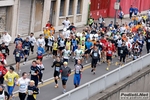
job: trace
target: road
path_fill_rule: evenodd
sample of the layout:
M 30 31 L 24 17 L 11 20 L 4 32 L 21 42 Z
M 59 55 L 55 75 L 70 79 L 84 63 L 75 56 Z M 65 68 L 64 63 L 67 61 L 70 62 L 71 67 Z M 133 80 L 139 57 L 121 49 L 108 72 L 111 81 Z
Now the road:
M 45 67 L 46 71 L 45 69 L 43 79 L 47 82 L 43 82 L 45 83 L 39 85 L 40 89 L 40 93 L 37 97 L 37 100 L 50 100 L 62 94 L 62 91 L 63 89 L 61 85 L 61 81 L 59 81 L 59 88 L 54 88 L 55 84 L 53 78 L 53 70 L 54 70 L 51 66 L 53 62 L 53 58 L 47 58 L 45 57 L 43 61 L 43 63 Z M 96 73 L 94 76 L 91 72 L 90 64 L 86 64 L 84 63 L 85 67 L 84 65 L 84 70 L 82 75 L 81 84 L 81 85 L 86 83 L 90 81 L 107 73 L 108 71 L 106 71 L 106 65 L 107 64 L 103 63 L 102 64 L 97 66 Z M 67 91 L 69 91 L 73 89 L 74 89 L 73 80 L 73 73 L 74 75 L 73 71 L 67 83 Z M 22 72 L 29 72 L 29 71 L 31 64 L 32 61 L 28 61 L 25 66 L 21 64 L 21 68 Z M 118 67 L 120 66 L 116 66 L 115 63 L 119 61 L 118 60 L 117 58 L 113 58 L 113 63 L 110 67 L 110 70 L 109 71 L 111 71 Z M 72 70 L 73 68 L 74 62 L 70 61 L 69 64 L 69 68 L 70 66 Z M 145 46 L 143 50 L 143 55 L 147 53 L 146 52 Z M 15 96 L 17 96 L 13 99 L 18 100 L 19 100 L 18 96 L 16 93 Z M 19 87 L 15 87 L 15 94 L 18 88 Z M 127 62 L 131 61 L 133 59 L 128 59 Z M 90 63 L 90 58 L 88 62 Z

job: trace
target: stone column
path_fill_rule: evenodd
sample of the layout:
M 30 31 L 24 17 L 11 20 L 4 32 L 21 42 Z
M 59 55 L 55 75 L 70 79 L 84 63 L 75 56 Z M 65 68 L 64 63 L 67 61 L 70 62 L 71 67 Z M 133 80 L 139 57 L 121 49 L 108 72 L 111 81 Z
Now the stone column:
M 55 26 L 58 26 L 59 19 L 60 7 L 61 0 L 56 0 L 56 5 L 55 18 L 56 22 L 55 20 Z
M 17 29 L 18 19 L 18 15 L 19 9 L 18 11 L 19 5 L 19 0 L 15 0 L 14 3 L 14 5 L 12 7 L 12 23 L 11 27 L 12 25 L 11 31 L 12 41 L 13 41 L 15 37 L 16 37 L 18 33 Z
M 64 12 L 64 16 L 67 17 L 68 16 L 69 8 L 69 4 L 70 0 L 65 0 L 65 4 L 64 8 L 65 6 Z
M 77 11 L 77 6 L 78 0 L 74 0 L 73 11 L 74 18 L 73 22 L 76 23 Z
M 48 20 L 49 22 L 50 10 L 51 0 L 44 0 L 44 4 L 43 13 L 42 26 L 41 30 L 46 24 Z
M 32 5 L 32 7 L 31 12 L 32 10 L 31 17 L 31 23 L 30 26 L 31 24 L 30 28 L 30 32 L 34 32 L 34 28 L 35 18 L 35 6 L 36 0 L 33 0 Z

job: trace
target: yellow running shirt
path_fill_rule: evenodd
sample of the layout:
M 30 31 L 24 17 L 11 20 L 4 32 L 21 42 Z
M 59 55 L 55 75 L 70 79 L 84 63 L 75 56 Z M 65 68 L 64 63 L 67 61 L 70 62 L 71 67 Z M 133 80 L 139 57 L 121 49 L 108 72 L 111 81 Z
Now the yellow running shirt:
M 58 50 L 58 44 L 54 42 L 53 45 L 53 50 Z
M 10 73 L 9 71 L 5 74 L 4 78 L 6 82 L 6 79 L 8 81 L 7 84 L 9 86 L 14 86 L 15 82 L 16 81 L 14 80 L 19 78 L 19 75 L 15 72 Z
M 71 44 L 72 43 L 67 41 L 66 43 L 66 47 L 67 45 L 70 51 Z

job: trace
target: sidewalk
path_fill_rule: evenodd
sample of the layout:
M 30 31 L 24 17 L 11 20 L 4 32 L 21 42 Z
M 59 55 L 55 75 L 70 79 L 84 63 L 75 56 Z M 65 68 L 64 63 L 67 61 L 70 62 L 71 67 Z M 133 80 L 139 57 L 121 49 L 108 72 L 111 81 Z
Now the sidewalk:
M 11 65 L 15 65 L 15 58 L 14 60 L 13 52 L 15 48 L 15 44 L 10 44 L 9 48 L 10 50 L 10 54 L 7 58 L 6 61 L 7 59 L 8 66 Z M 114 18 L 106 18 L 104 19 L 106 24 L 107 25 L 111 22 L 109 21 L 114 21 Z M 28 59 L 31 60 L 36 58 L 36 53 L 35 51 L 34 54 L 30 54 L 30 55 Z M 125 20 L 124 18 L 122 22 L 124 23 L 125 22 L 129 23 L 131 20 L 129 18 L 125 18 Z M 77 30 L 79 32 L 81 32 L 86 26 L 82 27 L 78 27 Z M 37 49 L 37 47 L 36 44 L 34 50 L 36 51 Z M 118 20 L 118 21 L 120 25 L 120 20 Z M 56 35 L 58 34 L 57 32 Z M 24 60 L 23 58 L 22 61 Z

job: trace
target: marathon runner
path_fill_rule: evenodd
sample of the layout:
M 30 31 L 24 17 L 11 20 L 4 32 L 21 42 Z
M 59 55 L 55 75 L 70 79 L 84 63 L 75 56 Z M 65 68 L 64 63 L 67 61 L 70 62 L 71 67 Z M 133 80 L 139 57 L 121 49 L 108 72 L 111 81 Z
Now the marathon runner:
M 63 93 L 66 93 L 66 84 L 68 80 L 68 76 L 69 77 L 71 73 L 71 69 L 72 68 L 68 67 L 68 63 L 66 62 L 64 62 L 62 67 L 60 69 L 61 77 L 63 90 Z
M 76 89 L 80 84 L 81 77 L 83 69 L 83 64 L 82 66 L 80 59 L 79 61 L 78 59 L 77 64 L 76 63 L 74 67 L 75 67 L 74 81 L 74 85 Z
M 58 81 L 60 73 L 61 66 L 63 65 L 63 64 L 58 56 L 55 62 L 54 60 L 52 67 L 51 65 L 52 68 L 55 67 L 54 70 L 54 75 L 55 85 L 56 83 L 55 88 L 58 88 Z
M 20 100 L 25 100 L 27 91 L 27 88 L 30 81 L 31 80 L 27 78 L 28 74 L 25 72 L 22 73 L 22 77 L 20 77 L 16 83 L 17 86 L 19 86 L 19 96 Z

